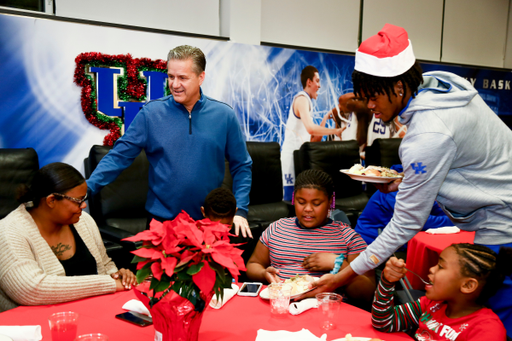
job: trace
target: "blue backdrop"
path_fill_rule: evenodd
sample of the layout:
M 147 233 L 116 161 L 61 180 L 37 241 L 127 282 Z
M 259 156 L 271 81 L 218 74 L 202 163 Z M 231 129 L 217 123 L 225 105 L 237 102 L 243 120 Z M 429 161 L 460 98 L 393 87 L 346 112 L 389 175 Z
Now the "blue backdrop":
M 202 87 L 205 94 L 230 104 L 236 111 L 247 140 L 283 142 L 284 128 L 293 96 L 302 89 L 300 82 L 300 72 L 306 65 L 313 65 L 320 70 L 321 86 L 318 98 L 314 103 L 314 119 L 319 122 L 325 113 L 335 106 L 339 95 L 352 91 L 351 75 L 354 65 L 353 55 L 332 54 L 234 43 L 135 31 L 81 24 L 6 15 L 0 15 L 0 148 L 35 148 L 40 158 L 41 165 L 56 161 L 67 162 L 83 170 L 83 161 L 92 145 L 102 143 L 107 131 L 100 130 L 86 120 L 81 108 L 80 87 L 73 83 L 76 57 L 85 52 L 98 52 L 111 55 L 130 54 L 135 58 L 165 59 L 168 51 L 178 45 L 186 44 L 199 46 L 207 56 L 206 80 Z M 469 79 L 494 111 L 511 127 L 512 121 L 510 86 L 512 79 L 510 72 L 480 68 L 452 66 L 422 63 L 424 70 L 443 70 L 453 72 Z M 114 98 L 113 107 L 121 100 Z

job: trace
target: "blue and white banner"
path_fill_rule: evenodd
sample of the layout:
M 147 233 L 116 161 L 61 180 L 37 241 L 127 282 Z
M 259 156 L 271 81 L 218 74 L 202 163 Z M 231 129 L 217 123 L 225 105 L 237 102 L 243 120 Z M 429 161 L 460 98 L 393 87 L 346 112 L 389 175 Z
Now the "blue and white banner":
M 293 96 L 301 89 L 300 72 L 307 65 L 314 65 L 320 71 L 321 86 L 313 110 L 316 123 L 337 104 L 339 95 L 352 91 L 351 75 L 354 65 L 353 56 L 249 45 L 91 25 L 0 14 L 0 139 L 0 148 L 34 148 L 39 156 L 41 166 L 56 161 L 66 162 L 83 171 L 83 162 L 93 144 L 102 144 L 109 131 L 99 129 L 86 119 L 81 104 L 81 87 L 74 83 L 75 58 L 83 53 L 96 52 L 106 55 L 130 55 L 134 58 L 165 59 L 169 50 L 179 45 L 187 44 L 201 48 L 207 57 L 206 78 L 202 88 L 205 94 L 229 104 L 235 109 L 247 140 L 283 142 L 284 128 Z M 495 112 L 506 119 L 512 118 L 510 91 L 511 74 L 507 72 L 472 68 L 453 67 L 425 64 L 425 70 L 440 69 L 454 72 L 469 79 L 475 79 L 474 85 Z M 112 88 L 112 108 L 117 109 L 121 100 Z M 95 70 L 88 71 L 94 77 Z

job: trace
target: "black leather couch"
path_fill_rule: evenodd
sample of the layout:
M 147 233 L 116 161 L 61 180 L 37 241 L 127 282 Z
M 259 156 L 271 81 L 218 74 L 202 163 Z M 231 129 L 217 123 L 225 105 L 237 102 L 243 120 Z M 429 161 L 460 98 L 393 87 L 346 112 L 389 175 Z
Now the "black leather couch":
M 402 140 L 401 138 L 391 138 L 387 139 L 377 139 L 373 141 L 372 145 L 367 147 L 365 150 L 365 161 L 367 165 L 374 165 L 386 167 L 390 167 L 396 164 L 401 164 L 398 150 Z
M 250 194 L 250 200 L 248 216 L 248 222 L 254 239 L 247 239 L 240 236 L 231 238 L 231 242 L 240 243 L 242 242 L 247 243 L 239 247 L 245 251 L 242 255 L 246 264 L 250 257 L 263 231 L 273 222 L 279 219 L 293 215 L 293 207 L 289 204 L 283 201 L 282 176 L 280 156 L 280 145 L 276 142 L 247 142 L 247 149 L 253 161 L 252 170 L 252 184 Z M 232 180 L 227 163 L 226 163 L 226 172 L 223 186 L 231 190 L 232 188 Z M 241 280 L 246 280 L 245 274 L 242 274 Z
M 366 147 L 365 152 L 365 165 L 373 165 L 386 167 L 390 167 L 397 164 L 402 164 L 399 155 L 399 147 L 401 143 L 402 139 L 400 138 L 388 138 L 386 139 L 378 139 L 374 140 L 371 146 Z M 371 196 L 376 190 L 375 186 L 369 184 L 367 187 L 367 193 Z
M 143 150 L 140 155 L 135 159 L 131 166 L 122 172 L 116 180 L 102 189 L 98 194 L 90 197 L 88 201 L 90 213 L 97 223 L 103 239 L 121 245 L 123 249 L 115 253 L 110 252 L 109 254 L 119 268 L 128 268 L 135 270 L 136 264 L 130 264 L 134 256 L 129 252 L 135 249 L 140 244 L 121 240 L 146 229 L 147 217 L 145 205 L 148 189 L 148 175 L 149 163 Z M 89 157 L 84 160 L 85 174 L 88 179 L 103 157 L 110 151 L 111 147 L 96 145 L 90 149 Z
M 307 142 L 300 147 L 300 149 L 294 153 L 294 158 L 295 172 L 296 176 L 301 172 L 308 169 L 317 169 L 325 171 L 332 177 L 334 182 L 336 199 L 335 204 L 337 208 L 345 212 L 351 223 L 351 226 L 355 226 L 358 217 L 368 202 L 368 197 L 364 190 L 361 182 L 353 180 L 346 175 L 340 172 L 341 169 L 347 169 L 360 162 L 359 146 L 355 140 L 348 141 Z
M 39 168 L 38 156 L 36 152 L 33 148 L 27 148 L 25 149 L 0 149 L 0 219 L 2 219 L 19 206 L 19 204 L 16 200 L 18 187 L 22 184 L 30 183 L 34 175 Z

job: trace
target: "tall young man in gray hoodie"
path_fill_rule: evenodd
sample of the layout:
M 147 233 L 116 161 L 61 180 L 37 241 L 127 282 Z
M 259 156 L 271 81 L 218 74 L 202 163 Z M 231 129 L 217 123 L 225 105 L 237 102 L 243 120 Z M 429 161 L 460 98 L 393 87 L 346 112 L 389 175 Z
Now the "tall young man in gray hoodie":
M 435 199 L 456 226 L 467 231 L 476 231 L 475 243 L 486 245 L 498 253 L 500 246 L 512 246 L 512 132 L 485 103 L 468 81 L 456 75 L 445 72 L 431 72 L 423 74 L 421 68 L 415 59 L 407 33 L 403 28 L 387 24 L 378 34 L 365 40 L 356 52 L 355 70 L 353 74 L 354 92 L 368 98 L 368 107 L 377 118 L 390 123 L 397 115 L 402 124 L 407 125 L 408 131 L 402 141 L 399 152 L 404 170 L 403 181 L 380 187 L 384 191 L 400 190 L 396 198 L 394 216 L 381 235 L 348 267 L 336 275 L 325 275 L 318 283 L 319 291 L 330 291 L 342 285 L 347 279 L 376 267 L 391 256 L 393 252 L 411 239 L 424 226 Z M 508 335 L 512 335 L 512 281 L 509 275 L 503 287 L 489 302 L 493 310 L 497 313 L 507 329 Z

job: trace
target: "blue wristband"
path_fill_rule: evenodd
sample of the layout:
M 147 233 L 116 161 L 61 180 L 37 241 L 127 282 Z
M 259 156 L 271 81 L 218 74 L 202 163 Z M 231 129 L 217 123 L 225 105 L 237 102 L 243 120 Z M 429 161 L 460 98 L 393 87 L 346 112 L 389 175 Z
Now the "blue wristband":
M 335 260 L 334 268 L 333 269 L 330 273 L 333 274 L 337 274 L 339 271 L 344 259 L 344 255 L 342 254 L 340 254 Z

